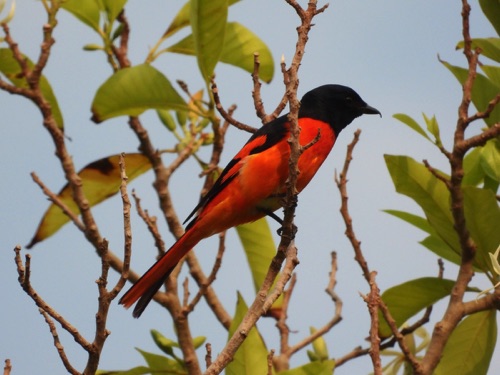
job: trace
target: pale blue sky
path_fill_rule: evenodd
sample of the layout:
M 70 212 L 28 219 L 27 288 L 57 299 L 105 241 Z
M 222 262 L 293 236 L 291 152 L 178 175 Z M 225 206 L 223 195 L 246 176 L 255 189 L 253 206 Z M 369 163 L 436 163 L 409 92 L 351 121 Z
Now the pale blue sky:
M 380 211 L 391 208 L 421 213 L 412 201 L 395 193 L 383 160 L 383 154 L 407 154 L 418 160 L 427 159 L 434 167 L 447 168 L 444 158 L 431 145 L 392 118 L 393 113 L 404 112 L 420 120 L 422 112 L 437 116 L 445 144 L 449 147 L 461 91 L 454 77 L 438 62 L 437 55 L 455 64 L 464 64 L 464 57 L 453 48 L 461 37 L 461 1 L 331 0 L 329 10 L 316 18 L 300 71 L 300 94 L 324 83 L 340 83 L 354 88 L 367 103 L 381 110 L 383 117 L 367 116 L 358 119 L 340 135 L 337 145 L 311 185 L 300 196 L 296 222 L 299 227 L 297 242 L 301 264 L 297 267 L 298 281 L 289 314 L 289 326 L 293 330 L 292 343 L 300 340 L 312 326 L 320 327 L 329 320 L 333 307 L 323 288 L 327 285 L 331 250 L 338 251 L 339 265 L 337 292 L 344 301 L 343 322 L 325 337 L 332 357 L 340 357 L 359 345 L 365 346 L 369 323 L 367 309 L 358 294 L 369 290 L 353 257 L 338 210 L 340 199 L 332 178 L 335 169 L 341 168 L 346 148 L 356 128 L 362 128 L 361 140 L 356 149 L 349 177 L 350 207 L 356 230 L 371 268 L 378 271 L 378 283 L 382 290 L 409 279 L 437 275 L 436 258 L 417 243 L 424 234 Z M 28 174 L 34 170 L 51 189 L 58 191 L 64 182 L 52 144 L 37 109 L 24 99 L 0 93 L 2 125 L 0 173 L 3 177 L 0 222 L 0 278 L 3 307 L 0 344 L 0 359 L 11 358 L 16 374 L 65 374 L 44 320 L 18 284 L 12 250 L 16 244 L 28 244 L 48 203 Z M 96 125 L 90 121 L 90 104 L 97 87 L 112 73 L 100 52 L 82 52 L 83 44 L 99 42 L 95 33 L 62 10 L 55 35 L 56 41 L 45 73 L 53 87 L 65 117 L 68 146 L 78 169 L 99 158 L 124 151 L 135 152 L 138 144 L 124 117 Z M 93 333 L 97 290 L 95 284 L 101 265 L 90 246 L 76 229 L 68 225 L 53 237 L 36 246 L 32 253 L 32 283 L 39 293 L 90 340 Z M 124 369 L 144 363 L 134 347 L 158 352 L 148 333 L 152 327 L 173 338 L 170 317 L 152 303 L 141 319 L 132 319 L 131 313 L 114 304 L 109 317 L 110 335 L 102 357 L 101 369 Z M 229 19 L 240 22 L 258 34 L 270 46 L 277 64 L 282 53 L 289 62 L 295 46 L 297 15 L 284 1 L 244 1 L 230 8 Z M 127 11 L 131 26 L 130 55 L 133 64 L 140 63 L 184 2 L 128 0 Z M 230 230 L 223 265 L 215 284 L 228 311 L 233 312 L 238 289 L 249 304 L 255 292 L 235 232 Z M 221 65 L 216 68 L 220 94 L 224 105 L 239 104 L 235 116 L 243 122 L 259 125 L 252 106 L 250 75 L 235 68 Z M 12 35 L 23 51 L 34 60 L 38 53 L 44 19 L 41 2 L 18 0 L 16 15 L 11 24 Z M 195 178 L 197 165 L 189 161 L 172 180 L 172 189 L 179 216 L 185 218 L 195 204 L 203 181 Z M 164 54 L 154 64 L 172 80 L 183 79 L 194 92 L 203 86 L 194 58 Z M 121 200 L 114 198 L 94 209 L 101 231 L 117 253 L 122 245 Z M 144 272 L 154 260 L 156 249 L 143 223 L 135 216 L 132 221 L 134 238 L 133 269 Z M 215 354 L 221 350 L 227 336 L 203 306 L 190 317 L 195 335 L 207 336 Z M 173 141 L 151 111 L 141 118 L 158 148 L 169 147 Z M 151 185 L 151 173 L 131 183 L 151 213 L 160 215 Z M 283 94 L 282 78 L 278 72 L 270 85 L 264 85 L 262 90 L 265 106 L 270 112 Z M 495 34 L 481 13 L 477 1 L 472 1 L 472 36 L 491 37 Z M 82 369 L 87 357 L 61 329 L 61 340 L 75 368 Z M 226 163 L 249 136 L 232 128 L 228 134 L 222 164 Z M 362 374 L 370 371 L 370 361 L 367 356 L 340 367 L 335 374 Z M 197 254 L 207 270 L 213 262 L 215 240 L 206 240 L 198 248 Z M 279 348 L 273 321 L 263 319 L 259 324 L 269 348 Z M 445 278 L 455 278 L 456 267 L 446 264 Z M 293 358 L 293 366 L 305 362 L 305 352 Z M 483 288 L 488 286 L 479 274 L 472 283 Z M 161 222 L 165 241 L 171 245 L 172 239 Z M 435 323 L 443 307 L 435 308 L 432 317 Z

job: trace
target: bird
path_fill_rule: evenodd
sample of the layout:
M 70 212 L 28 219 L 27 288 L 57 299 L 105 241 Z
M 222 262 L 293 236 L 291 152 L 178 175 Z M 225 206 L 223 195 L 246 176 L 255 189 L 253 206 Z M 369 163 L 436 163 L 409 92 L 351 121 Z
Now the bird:
M 137 302 L 132 315 L 138 318 L 176 266 L 189 251 L 203 239 L 239 225 L 255 221 L 267 215 L 280 221 L 274 212 L 282 207 L 282 198 L 285 194 L 289 168 L 290 147 L 287 141 L 290 134 L 290 122 L 286 114 L 265 124 L 255 132 L 223 170 L 211 189 L 203 196 L 186 221 L 190 221 L 183 234 L 120 299 L 119 303 L 127 309 Z M 299 143 L 303 146 L 308 145 L 298 159 L 299 172 L 295 188 L 300 193 L 312 179 L 331 151 L 340 132 L 356 118 L 365 114 L 382 114 L 375 108 L 370 106 L 352 89 L 346 86 L 335 84 L 326 84 L 318 87 L 308 92 L 302 97 L 298 114 L 298 125 L 300 129 Z

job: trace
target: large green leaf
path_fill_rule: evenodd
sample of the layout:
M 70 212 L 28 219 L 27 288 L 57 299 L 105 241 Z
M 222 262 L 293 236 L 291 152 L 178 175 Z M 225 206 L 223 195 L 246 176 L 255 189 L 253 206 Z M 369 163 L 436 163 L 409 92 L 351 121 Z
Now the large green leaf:
M 399 285 L 389 288 L 382 294 L 381 298 L 387 306 L 398 327 L 399 327 L 409 319 L 424 309 L 430 306 L 450 294 L 455 282 L 452 280 L 441 279 L 436 277 L 426 277 L 409 281 Z M 381 312 L 379 312 L 379 334 L 382 339 L 391 336 L 392 332 L 390 328 L 383 317 Z
M 477 73 L 472 90 L 472 100 L 474 105 L 478 111 L 483 111 L 487 108 L 488 104 L 500 91 L 500 86 L 495 84 L 495 83 L 484 75 Z M 454 66 L 444 61 L 441 61 L 455 76 L 460 83 L 463 84 L 467 78 L 468 74 L 468 70 L 458 66 Z M 500 106 L 496 106 L 488 118 L 483 120 L 490 126 L 500 121 Z
M 497 139 L 492 139 L 485 144 L 485 146 L 481 148 L 481 156 L 480 160 L 481 166 L 485 173 L 491 178 L 497 181 L 500 181 L 500 141 Z
M 136 348 L 136 349 L 143 357 L 147 363 L 151 374 L 174 374 L 179 375 L 188 374 L 188 373 L 183 364 L 178 361 L 164 356 L 149 352 Z
M 500 38 L 476 38 L 472 40 L 472 48 L 481 48 L 481 54 L 497 62 L 500 62 Z M 464 49 L 464 42 L 460 41 L 457 45 L 456 49 Z
M 202 75 L 205 81 L 209 82 L 212 77 L 216 65 L 221 55 L 224 42 L 227 18 L 228 10 L 228 0 L 213 0 L 209 1 L 203 0 L 191 0 L 191 26 L 193 33 L 195 50 L 199 68 Z
M 414 119 L 407 115 L 405 114 L 400 113 L 392 115 L 394 118 L 400 121 L 412 129 L 425 138 L 431 142 L 433 141 L 430 138 L 421 126 Z
M 483 181 L 485 176 L 485 172 L 481 166 L 482 151 L 482 147 L 476 147 L 471 150 L 465 157 L 463 161 L 464 177 L 461 183 L 465 186 L 469 185 L 473 186 L 477 186 Z
M 433 176 L 425 166 L 406 156 L 397 156 L 385 155 L 385 160 L 397 192 L 408 196 L 414 200 L 423 210 L 430 224 L 439 235 L 457 254 L 461 253 L 457 235 L 454 229 L 449 203 L 450 201 L 450 195 L 444 183 Z
M 274 64 L 271 52 L 265 43 L 256 35 L 244 26 L 236 22 L 232 22 L 227 24 L 225 41 L 221 56 L 220 61 L 239 67 L 251 73 L 254 68 L 254 54 L 259 52 L 259 59 L 260 63 L 259 76 L 263 81 L 268 82 L 272 80 L 274 72 Z
M 119 190 L 121 182 L 119 163 L 120 155 L 115 155 L 98 160 L 84 167 L 78 174 L 82 181 L 83 191 L 91 207 L 116 194 Z M 45 213 L 41 221 L 33 238 L 27 247 L 31 248 L 37 243 L 51 236 L 70 220 L 57 205 L 51 204 Z M 129 182 L 149 170 L 151 166 L 148 159 L 140 153 L 125 154 L 126 170 Z M 59 199 L 74 213 L 78 214 L 79 210 L 72 197 L 72 190 L 67 183 L 58 194 Z
M 267 359 L 268 351 L 262 338 L 256 327 L 253 327 L 248 333 L 246 338 L 235 354 L 233 359 L 225 369 L 225 375 L 244 375 L 267 374 Z M 240 294 L 238 292 L 236 310 L 229 331 L 229 338 L 234 334 L 242 321 L 248 309 L 248 307 Z
M 331 360 L 321 361 L 317 361 L 309 363 L 299 367 L 277 373 L 277 375 L 332 375 L 334 371 L 335 366 L 335 362 L 332 358 Z
M 231 22 L 227 25 L 223 49 L 220 58 L 221 62 L 236 66 L 249 72 L 253 72 L 254 62 L 254 53 L 258 51 L 260 64 L 259 76 L 263 81 L 268 82 L 272 80 L 274 73 L 274 64 L 271 52 L 262 40 L 249 30 L 239 23 Z M 195 49 L 193 35 L 188 36 L 166 49 L 169 52 L 191 55 L 195 55 Z
M 500 36 L 500 0 L 479 0 L 479 3 L 483 12 L 491 23 L 495 29 L 498 35 Z
M 500 209 L 497 202 L 495 194 L 489 189 L 483 189 L 470 186 L 463 188 L 464 196 L 464 203 L 465 215 L 467 227 L 477 247 L 475 260 L 475 264 L 479 265 L 483 271 L 489 270 L 493 274 L 494 274 L 490 259 L 489 253 L 493 253 L 500 243 Z
M 173 87 L 167 78 L 158 70 L 148 64 L 143 64 L 118 71 L 102 84 L 95 95 L 92 105 L 92 120 L 98 123 L 110 118 L 124 115 L 133 116 L 137 116 L 149 109 L 165 109 L 188 110 L 188 106 L 182 98 Z
M 166 38 L 174 34 L 183 28 L 190 25 L 191 9 L 191 3 L 189 0 L 179 11 L 176 15 L 171 23 L 165 32 L 162 38 Z M 229 0 L 228 6 L 230 6 L 240 1 L 241 0 Z
M 436 254 L 439 257 L 458 265 L 461 261 L 461 257 L 444 241 L 441 238 L 425 218 L 406 212 L 395 210 L 384 210 L 384 211 L 409 223 L 429 234 L 430 235 L 419 243 Z
M 77 18 L 82 22 L 94 29 L 95 31 L 99 31 L 100 27 L 99 23 L 100 21 L 100 12 L 102 9 L 102 4 L 100 1 L 92 0 L 67 0 L 61 3 L 61 7 L 70 13 Z
M 473 314 L 467 317 L 458 325 L 451 335 L 444 349 L 442 358 L 434 373 L 436 375 L 446 375 L 450 374 L 459 375 L 486 375 L 490 366 L 491 359 L 496 345 L 497 335 L 496 310 L 492 309 Z
M 492 82 L 494 84 L 499 87 L 500 87 L 500 66 L 484 65 L 485 64 L 481 65 L 481 69 Z
M 276 253 L 276 247 L 268 222 L 265 217 L 254 222 L 240 225 L 235 228 L 237 232 L 244 249 L 247 260 L 250 267 L 256 292 L 260 289 L 267 273 L 272 260 Z M 281 307 L 282 303 L 282 295 L 273 304 L 272 309 Z
M 14 86 L 22 88 L 28 88 L 29 86 L 22 74 L 22 70 L 17 62 L 14 58 L 11 50 L 7 48 L 0 48 L 0 71 Z M 43 75 L 40 77 L 39 86 L 44 97 L 51 106 L 53 116 L 59 128 L 63 129 L 64 125 L 63 118 L 56 97 L 48 80 Z M 32 69 L 34 66 L 33 62 L 27 57 L 23 55 L 29 69 Z
M 127 0 L 100 0 L 98 1 L 102 1 L 103 4 L 107 14 L 109 23 L 113 23 L 116 18 L 122 10 L 127 2 Z
M 146 375 L 151 374 L 151 370 L 147 367 L 143 366 L 139 366 L 128 370 L 98 370 L 95 375 Z

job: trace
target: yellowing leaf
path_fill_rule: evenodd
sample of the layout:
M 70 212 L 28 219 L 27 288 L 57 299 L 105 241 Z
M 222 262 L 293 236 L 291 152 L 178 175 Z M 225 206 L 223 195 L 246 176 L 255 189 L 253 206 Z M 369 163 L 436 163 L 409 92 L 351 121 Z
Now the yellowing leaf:
M 10 49 L 4 48 L 0 48 L 0 71 L 14 86 L 22 88 L 27 88 L 29 87 L 22 73 L 20 66 L 14 58 Z M 42 75 L 39 83 L 41 92 L 50 105 L 51 107 L 53 116 L 59 128 L 62 130 L 64 126 L 63 119 L 56 97 L 48 80 Z M 26 60 L 29 69 L 32 69 L 34 65 L 30 59 L 23 55 Z
M 83 191 L 90 205 L 93 206 L 116 194 L 119 190 L 121 182 L 119 163 L 119 155 L 115 155 L 101 159 L 90 164 L 83 168 L 78 174 L 82 181 Z M 53 203 L 45 213 L 32 240 L 26 247 L 29 248 L 51 236 L 70 220 L 63 212 L 60 208 Z M 125 159 L 127 176 L 130 181 L 149 170 L 151 166 L 148 159 L 144 155 L 137 153 L 132 154 L 126 154 Z M 79 214 L 79 210 L 75 202 L 73 201 L 71 188 L 67 184 L 57 195 L 65 205 L 75 214 Z

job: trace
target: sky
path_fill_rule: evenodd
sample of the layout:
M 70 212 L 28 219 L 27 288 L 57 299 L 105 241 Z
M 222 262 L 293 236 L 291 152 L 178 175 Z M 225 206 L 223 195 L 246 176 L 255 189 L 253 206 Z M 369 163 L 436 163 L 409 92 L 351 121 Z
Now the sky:
M 450 147 L 461 91 L 456 79 L 438 62 L 438 57 L 463 67 L 466 59 L 454 47 L 461 37 L 461 1 L 332 0 L 328 9 L 316 18 L 300 69 L 299 96 L 321 84 L 338 83 L 354 88 L 366 102 L 380 110 L 384 117 L 363 116 L 343 131 L 333 151 L 314 180 L 300 196 L 296 220 L 299 231 L 296 240 L 300 262 L 296 270 L 298 278 L 288 317 L 294 343 L 309 333 L 309 326 L 320 327 L 328 321 L 335 308 L 324 291 L 327 284 L 331 250 L 338 251 L 339 270 L 336 290 L 343 302 L 343 321 L 325 336 L 330 355 L 337 359 L 359 345 L 366 347 L 370 317 L 359 294 L 369 290 L 353 257 L 339 212 L 340 196 L 333 182 L 334 171 L 342 167 L 345 151 L 356 129 L 362 130 L 349 174 L 349 203 L 355 229 L 371 269 L 378 271 L 377 281 L 381 291 L 410 279 L 437 275 L 437 258 L 418 244 L 425 234 L 381 211 L 388 208 L 422 213 L 410 199 L 396 194 L 383 160 L 383 154 L 408 155 L 418 160 L 428 159 L 431 165 L 446 171 L 447 163 L 436 148 L 391 117 L 396 113 L 405 113 L 422 122 L 422 113 L 437 116 L 445 146 Z M 55 192 L 65 184 L 51 139 L 43 127 L 39 111 L 27 100 L 0 92 L 0 109 L 2 117 L 0 144 L 1 201 L 0 218 L 0 298 L 3 302 L 0 329 L 0 359 L 11 358 L 15 374 L 65 374 L 46 325 L 36 307 L 18 285 L 13 250 L 16 244 L 27 245 L 49 203 L 29 175 L 33 170 Z M 82 45 L 100 42 L 95 33 L 62 10 L 54 35 L 56 40 L 45 73 L 51 84 L 64 114 L 68 148 L 78 169 L 105 156 L 137 150 L 137 141 L 123 116 L 97 125 L 91 122 L 90 105 L 97 88 L 112 73 L 101 52 L 83 52 Z M 93 332 L 100 261 L 77 229 L 69 225 L 28 252 L 32 255 L 32 284 L 41 296 L 91 340 Z M 261 87 L 265 106 L 270 113 L 282 96 L 283 85 L 278 66 L 281 55 L 289 62 L 295 47 L 298 16 L 284 1 L 247 0 L 230 7 L 229 20 L 244 24 L 262 38 L 273 53 L 277 72 L 271 84 Z M 130 312 L 113 303 L 108 322 L 111 333 L 104 348 L 100 369 L 126 369 L 144 363 L 134 347 L 158 353 L 148 331 L 154 328 L 173 339 L 171 318 L 153 303 L 139 320 L 133 319 Z M 129 0 L 125 9 L 131 25 L 130 57 L 133 64 L 140 64 L 184 2 L 180 1 Z M 250 274 L 234 230 L 228 232 L 226 256 L 214 286 L 229 313 L 233 313 L 238 290 L 249 304 L 254 294 Z M 252 83 L 249 73 L 220 63 L 215 70 L 223 105 L 238 104 L 235 117 L 245 123 L 258 125 L 251 96 Z M 17 0 L 15 16 L 10 25 L 12 35 L 25 54 L 36 60 L 45 20 L 41 1 Z M 171 181 L 175 207 L 181 218 L 187 217 L 196 204 L 202 184 L 195 161 L 188 161 Z M 121 203 L 117 196 L 93 209 L 102 233 L 118 255 L 123 245 Z M 182 78 L 193 92 L 203 87 L 194 57 L 163 55 L 153 64 L 173 82 Z M 157 252 L 144 224 L 136 215 L 132 219 L 134 249 L 132 267 L 140 274 L 151 265 Z M 203 305 L 190 317 L 194 334 L 207 336 L 215 354 L 222 349 L 227 336 Z M 140 117 L 158 148 L 170 148 L 175 142 L 151 110 Z M 142 199 L 142 205 L 155 215 L 161 216 L 151 183 L 151 172 L 130 183 Z M 476 1 L 472 1 L 471 34 L 476 37 L 494 36 L 494 31 L 481 12 Z M 66 333 L 59 329 L 62 342 L 73 365 L 82 370 L 87 357 Z M 226 164 L 249 136 L 230 128 L 221 164 Z M 340 366 L 335 374 L 364 374 L 372 369 L 368 356 Z M 263 319 L 258 324 L 268 347 L 277 349 L 279 343 L 273 321 Z M 207 271 L 215 255 L 215 239 L 207 239 L 196 252 Z M 430 332 L 443 310 L 443 303 L 437 306 L 426 329 Z M 292 367 L 307 362 L 305 351 L 292 358 Z M 478 274 L 471 283 L 483 289 L 491 286 Z M 445 277 L 454 279 L 458 268 L 446 263 Z M 167 245 L 174 241 L 162 222 L 161 229 Z M 497 349 L 493 361 L 500 364 L 500 354 Z M 271 223 L 273 234 L 278 225 Z

